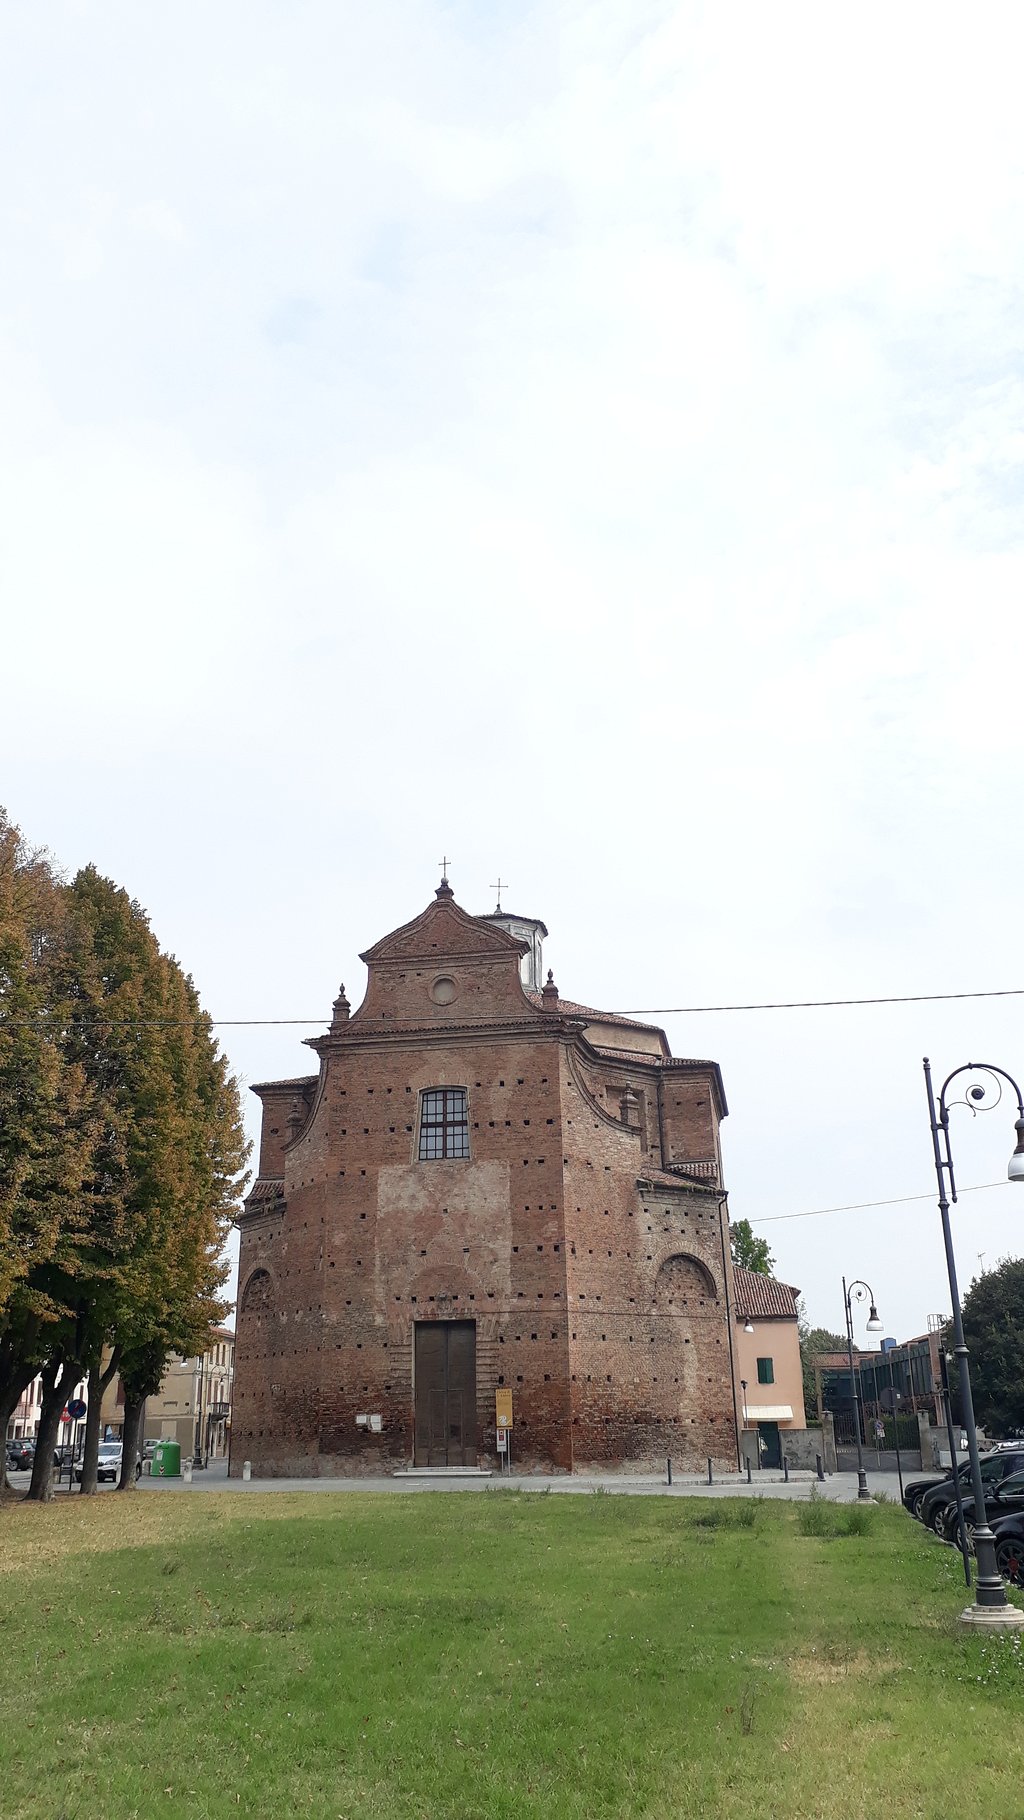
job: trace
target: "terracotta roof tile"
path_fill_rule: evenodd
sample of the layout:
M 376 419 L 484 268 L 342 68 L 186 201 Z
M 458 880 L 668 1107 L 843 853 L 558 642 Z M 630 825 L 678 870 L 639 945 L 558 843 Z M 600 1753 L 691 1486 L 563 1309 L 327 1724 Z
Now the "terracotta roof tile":
M 291 1089 L 296 1090 L 313 1087 L 317 1084 L 318 1078 L 317 1074 L 312 1074 L 299 1077 L 289 1077 L 282 1079 L 263 1081 L 251 1084 L 251 1091 L 258 1094 L 265 1090 Z
M 798 1290 L 767 1275 L 735 1266 L 734 1277 L 737 1314 L 742 1314 L 761 1319 L 781 1318 L 796 1319 Z
M 592 1008 L 558 997 L 558 1009 L 570 1016 L 585 1018 L 593 1022 L 598 1022 L 616 1026 L 651 1031 L 662 1035 L 661 1027 L 641 1022 L 621 1015 Z M 527 990 L 527 995 L 533 1003 L 541 1007 L 544 1002 L 540 993 Z
M 279 1198 L 283 1198 L 284 1188 L 283 1179 L 259 1177 L 254 1182 L 246 1198 L 246 1204 Z

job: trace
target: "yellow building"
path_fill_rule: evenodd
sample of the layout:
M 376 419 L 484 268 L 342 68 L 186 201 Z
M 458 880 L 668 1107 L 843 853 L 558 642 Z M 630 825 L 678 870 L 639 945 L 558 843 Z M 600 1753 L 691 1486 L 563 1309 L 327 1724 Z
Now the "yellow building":
M 736 1322 L 736 1377 L 741 1415 L 741 1439 L 744 1456 L 765 1467 L 781 1466 L 786 1433 L 806 1428 L 798 1328 L 798 1290 L 769 1276 L 737 1267 L 733 1268 Z
M 229 1448 L 231 1403 L 234 1366 L 234 1334 L 225 1327 L 211 1328 L 210 1343 L 204 1355 L 185 1358 L 174 1356 L 168 1362 L 159 1391 L 147 1400 L 144 1435 L 146 1440 L 177 1440 L 184 1458 L 200 1454 L 203 1460 L 225 1458 Z

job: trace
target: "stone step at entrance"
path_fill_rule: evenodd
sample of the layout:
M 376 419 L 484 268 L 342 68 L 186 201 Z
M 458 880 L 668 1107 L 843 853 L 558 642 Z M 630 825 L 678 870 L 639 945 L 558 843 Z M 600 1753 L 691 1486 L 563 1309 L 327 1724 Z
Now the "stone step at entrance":
M 477 1467 L 445 1466 L 441 1467 L 409 1467 L 394 1469 L 391 1476 L 396 1477 L 413 1477 L 417 1478 L 434 1477 L 450 1478 L 454 1477 L 479 1478 L 494 1476 L 491 1470 Z

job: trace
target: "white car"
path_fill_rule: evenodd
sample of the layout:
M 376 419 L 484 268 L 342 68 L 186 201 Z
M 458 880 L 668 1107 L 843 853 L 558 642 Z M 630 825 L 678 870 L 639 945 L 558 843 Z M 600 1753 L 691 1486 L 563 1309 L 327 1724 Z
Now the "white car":
M 100 1442 L 98 1452 L 97 1477 L 100 1482 L 107 1479 L 115 1483 L 120 1479 L 123 1449 L 120 1441 L 114 1442 Z M 77 1461 L 74 1470 L 75 1481 L 81 1482 L 83 1475 L 83 1461 Z

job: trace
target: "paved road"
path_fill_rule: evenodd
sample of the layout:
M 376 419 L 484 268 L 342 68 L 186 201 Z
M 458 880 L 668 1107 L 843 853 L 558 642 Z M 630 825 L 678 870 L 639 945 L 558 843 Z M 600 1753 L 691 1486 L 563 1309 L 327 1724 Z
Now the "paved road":
M 291 1492 L 325 1493 L 498 1492 L 511 1490 L 569 1495 L 589 1494 L 599 1490 L 614 1495 L 694 1497 L 751 1497 L 808 1499 L 816 1482 L 813 1474 L 792 1475 L 787 1485 L 779 1474 L 757 1473 L 750 1487 L 744 1477 L 719 1480 L 709 1487 L 705 1479 L 675 1477 L 670 1490 L 664 1476 L 592 1475 L 526 1475 L 500 1479 L 496 1476 L 464 1477 L 429 1473 L 355 1479 L 309 1478 L 227 1479 L 225 1462 L 218 1462 L 194 1476 L 190 1485 L 179 1479 L 141 1478 L 140 1489 L 156 1495 L 221 1492 L 236 1494 Z M 818 1489 L 823 1496 L 845 1502 L 857 1499 L 856 1473 L 835 1473 Z M 869 1488 L 897 1501 L 899 1488 L 894 1474 L 868 1474 Z
M 671 1489 L 664 1476 L 611 1474 L 565 1475 L 462 1476 L 421 1472 L 366 1478 L 302 1478 L 228 1479 L 226 1461 L 217 1461 L 205 1470 L 196 1472 L 190 1484 L 180 1477 L 164 1479 L 142 1476 L 138 1489 L 157 1495 L 222 1492 L 242 1495 L 279 1492 L 340 1493 L 501 1492 L 511 1490 L 569 1495 L 589 1494 L 599 1491 L 614 1495 L 730 1498 L 752 1496 L 776 1499 L 807 1500 L 817 1482 L 813 1473 L 793 1473 L 788 1483 L 772 1472 L 755 1473 L 752 1485 L 739 1476 L 717 1480 L 709 1487 L 705 1478 L 674 1476 Z M 818 1489 L 821 1495 L 844 1503 L 857 1500 L 856 1473 L 834 1473 Z M 894 1473 L 868 1473 L 869 1489 L 896 1503 L 900 1490 Z M 31 1473 L 9 1473 L 9 1482 L 13 1490 L 28 1491 Z M 69 1495 L 66 1477 L 56 1489 L 61 1495 Z M 116 1488 L 106 1481 L 98 1489 L 105 1494 Z

